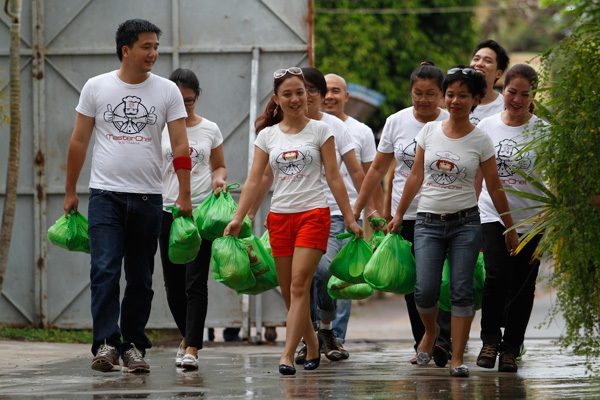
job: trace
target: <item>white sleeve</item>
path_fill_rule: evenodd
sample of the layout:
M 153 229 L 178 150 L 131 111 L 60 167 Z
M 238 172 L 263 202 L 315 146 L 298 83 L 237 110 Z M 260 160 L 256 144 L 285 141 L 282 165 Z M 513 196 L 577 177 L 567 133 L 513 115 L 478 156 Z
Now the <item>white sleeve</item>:
M 363 163 L 368 162 L 372 162 L 375 158 L 376 155 L 375 138 L 372 131 L 369 127 L 365 125 L 364 132 L 362 138 L 363 144 L 361 154 L 361 159 Z

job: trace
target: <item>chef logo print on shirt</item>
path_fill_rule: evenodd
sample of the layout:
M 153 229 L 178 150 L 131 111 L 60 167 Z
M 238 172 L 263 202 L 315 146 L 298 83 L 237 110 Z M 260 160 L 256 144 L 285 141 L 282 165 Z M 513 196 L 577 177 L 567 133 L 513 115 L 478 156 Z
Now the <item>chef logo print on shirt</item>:
M 107 106 L 107 111 L 104 112 L 104 120 L 111 123 L 122 133 L 131 135 L 140 133 L 147 124 L 154 125 L 158 117 L 154 112 L 156 107 L 152 106 L 149 111 L 142 103 L 142 100 L 136 96 L 127 96 L 122 99 L 122 102 L 113 108 L 110 103 Z
M 201 164 L 205 160 L 204 149 L 197 150 L 194 146 L 197 142 L 190 140 L 189 143 L 190 147 L 189 148 L 189 152 L 192 162 L 192 170 L 197 164 Z M 168 148 L 166 152 L 166 160 L 169 164 L 174 160 L 174 155 L 172 149 Z
M 438 185 L 451 185 L 457 180 L 466 177 L 466 167 L 460 168 L 457 162 L 461 160 L 459 156 L 448 151 L 444 151 L 435 153 L 439 158 L 430 164 L 430 172 L 433 179 Z
M 529 152 L 525 152 L 521 154 L 517 142 L 510 139 L 503 139 L 496 147 L 497 151 L 496 155 L 496 159 L 499 177 L 509 177 L 514 175 L 516 169 L 527 170 L 532 165 L 532 161 L 529 156 Z
M 297 175 L 301 173 L 306 165 L 312 164 L 312 157 L 309 151 L 306 152 L 306 154 L 296 149 L 292 149 L 281 152 L 272 163 L 274 169 L 279 169 L 283 174 L 288 175 Z
M 405 147 L 403 147 L 401 143 L 399 149 L 397 152 L 397 160 L 402 160 L 411 170 L 414 163 L 414 159 L 416 155 L 417 144 L 415 139 L 410 144 Z

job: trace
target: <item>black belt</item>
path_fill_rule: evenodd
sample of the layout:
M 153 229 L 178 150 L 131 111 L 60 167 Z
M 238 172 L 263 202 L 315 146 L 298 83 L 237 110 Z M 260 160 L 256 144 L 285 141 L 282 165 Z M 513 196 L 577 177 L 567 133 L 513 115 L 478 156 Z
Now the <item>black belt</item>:
M 456 220 L 467 217 L 467 216 L 472 215 L 478 212 L 478 206 L 474 206 L 474 207 L 456 212 L 456 213 L 437 214 L 425 212 L 418 212 L 417 215 L 423 217 L 433 220 L 445 221 Z

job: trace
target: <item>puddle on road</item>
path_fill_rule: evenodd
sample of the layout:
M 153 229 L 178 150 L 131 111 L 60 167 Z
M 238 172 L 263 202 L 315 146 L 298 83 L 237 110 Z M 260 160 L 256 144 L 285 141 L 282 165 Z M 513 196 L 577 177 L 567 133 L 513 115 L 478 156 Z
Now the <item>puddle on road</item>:
M 172 352 L 164 349 L 153 349 L 150 361 L 152 373 L 141 375 L 116 372 L 103 374 L 89 369 L 89 360 L 80 360 L 45 365 L 36 369 L 4 371 L 0 373 L 0 399 L 25 398 L 71 399 L 117 399 L 136 398 L 159 399 L 201 398 L 226 399 L 336 399 L 341 398 L 374 399 L 404 398 L 409 399 L 486 399 L 563 399 L 600 398 L 600 377 L 585 372 L 584 358 L 571 355 L 549 340 L 527 341 L 527 353 L 516 374 L 486 370 L 475 366 L 477 343 L 473 339 L 465 361 L 471 372 L 470 378 L 450 378 L 447 368 L 439 368 L 434 365 L 414 366 L 407 361 L 413 356 L 411 344 L 403 342 L 351 343 L 351 357 L 348 361 L 330 362 L 323 357 L 321 367 L 314 371 L 304 371 L 301 367 L 295 376 L 281 377 L 276 369 L 280 349 L 250 346 L 232 349 L 214 348 L 203 350 L 204 355 L 199 371 L 185 371 L 172 366 Z

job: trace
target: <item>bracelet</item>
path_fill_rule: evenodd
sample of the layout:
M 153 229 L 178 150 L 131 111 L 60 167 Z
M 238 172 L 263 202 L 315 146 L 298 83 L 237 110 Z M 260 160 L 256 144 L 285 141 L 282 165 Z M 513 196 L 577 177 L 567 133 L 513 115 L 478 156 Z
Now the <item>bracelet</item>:
M 179 169 L 186 169 L 191 170 L 192 168 L 192 164 L 191 157 L 187 156 L 180 156 L 174 158 L 172 163 L 173 163 L 174 170 L 176 171 Z
M 376 213 L 377 213 L 378 210 L 375 210 L 369 214 L 366 218 L 368 219 L 374 215 Z

